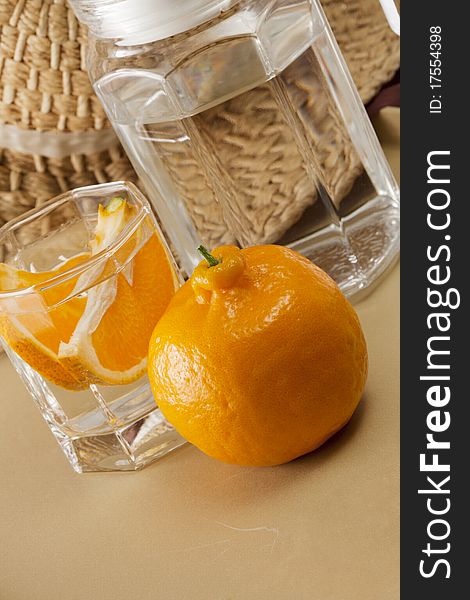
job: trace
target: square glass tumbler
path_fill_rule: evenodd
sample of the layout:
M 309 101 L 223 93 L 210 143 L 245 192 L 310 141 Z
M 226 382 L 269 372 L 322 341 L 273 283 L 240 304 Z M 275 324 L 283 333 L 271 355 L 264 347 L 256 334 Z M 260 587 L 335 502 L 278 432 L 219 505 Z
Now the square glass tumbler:
M 80 188 L 66 193 L 6 224 L 0 231 L 0 341 L 14 366 L 39 408 L 42 415 L 75 471 L 119 471 L 136 470 L 181 445 L 184 441 L 162 415 L 153 398 L 146 373 L 147 349 L 152 330 L 175 290 L 182 282 L 180 272 L 148 203 L 136 187 L 129 183 L 119 182 Z

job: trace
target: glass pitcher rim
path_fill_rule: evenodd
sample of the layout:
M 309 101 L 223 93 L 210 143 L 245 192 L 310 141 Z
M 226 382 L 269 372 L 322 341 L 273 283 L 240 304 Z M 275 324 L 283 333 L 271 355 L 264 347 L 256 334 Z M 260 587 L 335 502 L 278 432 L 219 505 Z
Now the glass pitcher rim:
M 36 284 L 15 290 L 0 291 L 0 300 L 27 296 L 31 294 L 41 293 L 62 284 L 69 279 L 77 277 L 83 273 L 109 259 L 125 244 L 136 229 L 145 218 L 152 215 L 151 211 L 140 191 L 131 181 L 116 181 L 112 182 L 79 187 L 62 193 L 52 198 L 40 205 L 18 216 L 4 224 L 0 229 L 0 245 L 4 244 L 6 236 L 11 232 L 41 216 L 45 215 L 52 210 L 73 199 L 76 193 L 85 193 L 108 188 L 124 188 L 130 191 L 133 197 L 139 201 L 138 212 L 123 229 L 113 242 L 100 252 L 81 261 L 75 266 Z

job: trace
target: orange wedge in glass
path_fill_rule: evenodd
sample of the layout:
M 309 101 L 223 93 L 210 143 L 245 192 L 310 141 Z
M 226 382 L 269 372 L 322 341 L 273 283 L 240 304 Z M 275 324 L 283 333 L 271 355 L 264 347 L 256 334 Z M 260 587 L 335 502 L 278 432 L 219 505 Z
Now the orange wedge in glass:
M 0 333 L 11 348 L 34 369 L 52 383 L 68 389 L 81 390 L 92 384 L 105 385 L 128 384 L 145 374 L 149 339 L 154 327 L 167 306 L 177 286 L 177 281 L 166 250 L 155 233 L 144 238 L 142 224 L 112 256 L 87 270 L 79 268 L 80 264 L 109 247 L 135 216 L 135 209 L 121 198 L 115 198 L 105 208 L 100 206 L 94 239 L 90 243 L 91 252 L 70 259 L 53 271 L 32 274 L 0 263 L 0 291 L 25 289 L 23 296 L 17 294 L 8 301 L 15 305 L 3 312 L 0 306 Z M 63 282 L 60 277 L 77 266 L 77 275 L 71 273 Z
M 35 273 L 19 270 L 4 264 L 0 264 L 0 291 L 25 290 L 25 296 L 13 297 L 8 301 L 12 305 L 4 307 L 9 309 L 7 315 L 0 310 L 0 333 L 7 343 L 20 357 L 48 380 L 62 387 L 75 390 L 83 389 L 88 384 L 76 373 L 70 372 L 58 361 L 58 350 L 62 339 L 70 337 L 85 308 L 86 298 L 73 298 L 61 305 L 62 301 L 70 295 L 76 282 L 72 279 L 57 286 L 39 291 L 27 292 L 28 288 L 40 289 L 42 283 L 53 279 L 87 259 L 88 255 L 81 255 L 68 260 L 54 271 Z M 58 305 L 57 308 L 46 309 Z

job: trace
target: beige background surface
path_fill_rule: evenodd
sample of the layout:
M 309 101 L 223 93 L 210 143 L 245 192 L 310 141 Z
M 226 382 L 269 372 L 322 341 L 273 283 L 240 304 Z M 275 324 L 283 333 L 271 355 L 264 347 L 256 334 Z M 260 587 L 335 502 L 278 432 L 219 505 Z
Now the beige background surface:
M 217 463 L 189 445 L 139 473 L 75 475 L 5 357 L 0 355 L 0 600 L 148 600 L 398 600 L 399 594 L 399 292 L 397 267 L 374 292 L 357 306 L 370 351 L 370 374 L 364 399 L 350 424 L 318 451 L 282 467 L 259 469 L 240 468 Z M 378 131 L 396 173 L 398 168 L 399 112 L 389 108 L 377 120 Z

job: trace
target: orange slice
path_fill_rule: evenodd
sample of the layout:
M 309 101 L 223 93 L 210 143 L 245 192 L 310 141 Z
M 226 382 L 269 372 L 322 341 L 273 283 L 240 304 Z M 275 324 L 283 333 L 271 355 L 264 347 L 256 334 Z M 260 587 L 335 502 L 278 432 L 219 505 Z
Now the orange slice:
M 0 317 L 0 333 L 17 353 L 46 379 L 68 389 L 83 389 L 92 383 L 106 385 L 130 383 L 145 374 L 149 339 L 154 327 L 165 309 L 176 289 L 177 281 L 164 247 L 155 233 L 149 234 L 154 226 L 148 221 L 144 221 L 128 240 L 109 259 L 60 285 L 57 292 L 54 287 L 30 296 L 30 306 L 20 307 L 31 310 L 20 317 Z M 135 209 L 121 198 L 114 198 L 106 208 L 100 206 L 95 236 L 90 245 L 93 256 L 112 244 L 135 215 Z M 18 271 L 3 265 L 4 277 L 0 274 L 0 290 L 25 287 L 48 280 L 52 272 L 35 274 Z M 72 259 L 56 271 L 63 272 L 83 260 L 83 256 Z M 60 303 L 53 310 L 44 311 L 44 304 L 49 305 Z
M 140 249 L 133 260 L 131 280 L 121 272 L 117 277 L 100 284 L 89 291 L 88 304 L 69 342 L 61 344 L 59 351 L 59 358 L 62 364 L 72 371 L 85 372 L 90 379 L 94 379 L 102 384 L 127 384 L 142 376 L 146 371 L 148 344 L 153 330 L 175 291 L 175 281 L 164 249 L 154 234 Z
M 39 373 L 53 383 L 72 390 L 81 390 L 87 385 L 78 373 L 70 372 L 59 362 L 57 353 L 62 339 L 72 336 L 74 328 L 85 308 L 87 301 L 83 298 L 73 298 L 60 305 L 72 292 L 76 283 L 76 277 L 45 290 L 30 293 L 8 300 L 2 300 L 0 306 L 0 334 L 14 351 Z M 19 270 L 4 264 L 0 264 L 0 292 L 18 290 L 36 286 L 57 276 L 74 267 L 87 258 L 89 254 L 83 254 L 72 258 L 65 262 L 58 268 L 48 272 L 35 273 Z

